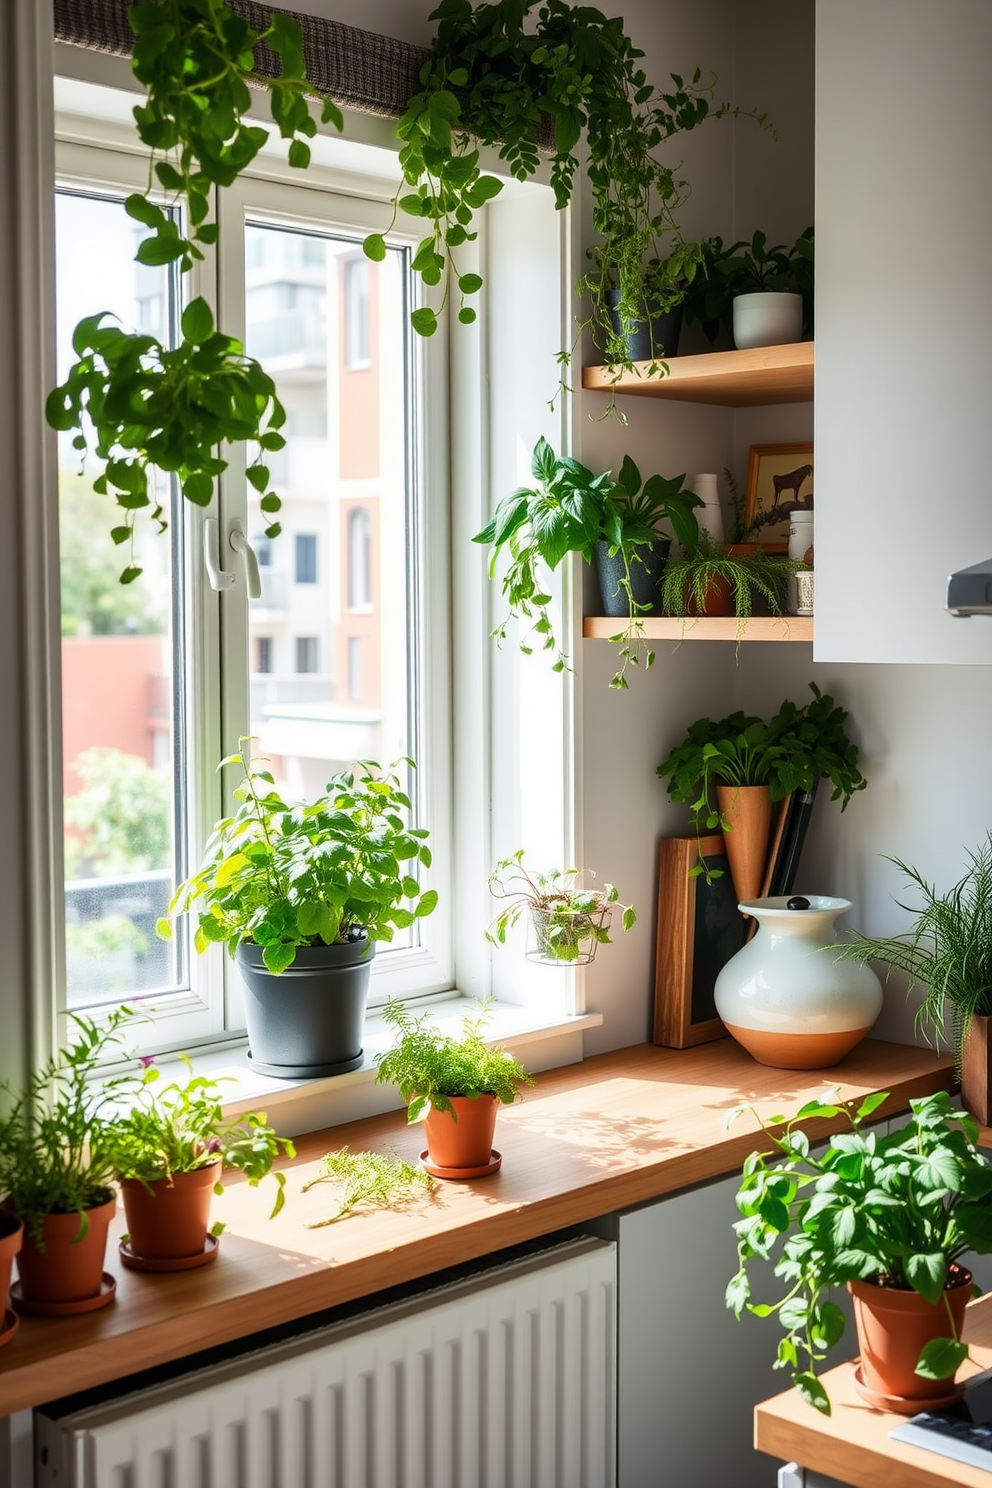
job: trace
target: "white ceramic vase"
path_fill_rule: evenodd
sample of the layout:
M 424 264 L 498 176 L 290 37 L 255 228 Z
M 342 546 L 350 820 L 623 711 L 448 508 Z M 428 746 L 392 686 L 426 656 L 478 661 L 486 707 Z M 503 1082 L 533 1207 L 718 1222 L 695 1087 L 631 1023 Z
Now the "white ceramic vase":
M 695 492 L 704 505 L 694 510 L 700 529 L 706 532 L 713 542 L 717 544 L 722 543 L 725 535 L 723 511 L 719 496 L 716 473 L 705 473 L 689 476 L 685 483 L 685 489 Z
M 802 298 L 799 294 L 777 291 L 764 291 L 735 296 L 733 303 L 733 329 L 735 346 L 740 349 L 799 342 L 802 336 Z
M 824 948 L 837 941 L 834 920 L 851 906 L 847 899 L 812 895 L 799 900 L 810 907 L 788 910 L 789 896 L 741 901 L 738 908 L 758 921 L 757 933 L 719 972 L 715 986 L 716 1010 L 729 1031 L 760 1063 L 785 1069 L 816 1069 L 834 1066 L 867 1034 L 882 1008 L 882 989 L 871 968 L 837 958 Z

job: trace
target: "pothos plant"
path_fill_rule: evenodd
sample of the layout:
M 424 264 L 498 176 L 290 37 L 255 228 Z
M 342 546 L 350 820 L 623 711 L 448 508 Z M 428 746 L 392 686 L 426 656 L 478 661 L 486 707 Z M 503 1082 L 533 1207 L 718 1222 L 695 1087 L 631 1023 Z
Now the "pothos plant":
M 199 296 L 188 303 L 181 317 L 179 344 L 170 348 L 157 338 L 107 323 L 108 311 L 87 317 L 76 327 L 72 346 L 78 360 L 48 398 L 45 417 L 55 430 L 74 433 L 71 445 L 83 455 L 90 450 L 104 463 L 94 489 L 114 497 L 120 514 L 110 536 L 131 551 L 120 581 L 131 583 L 142 573 L 134 552 L 135 518 L 146 511 L 161 531 L 166 526 L 164 487 L 154 475 L 175 476 L 185 498 L 198 507 L 210 505 L 216 477 L 228 467 L 220 445 L 240 441 L 259 450 L 246 471 L 250 485 L 260 494 L 269 537 L 278 536 L 280 499 L 272 489 L 264 454 L 283 448 L 285 415 L 271 379 L 236 339 L 216 330 L 208 304 Z M 150 152 L 148 186 L 125 200 L 127 215 L 149 231 L 137 248 L 136 261 L 152 267 L 176 263 L 184 275 L 217 239 L 218 225 L 209 215 L 213 190 L 229 186 L 252 161 L 268 137 L 267 129 L 245 122 L 254 100 L 247 83 L 264 84 L 273 122 L 288 146 L 289 165 L 305 169 L 311 157 L 307 140 L 317 132 L 308 99 L 319 101 L 322 121 L 342 128 L 341 111 L 307 82 L 298 23 L 274 10 L 264 31 L 256 31 L 223 0 L 154 0 L 132 6 L 128 16 L 135 35 L 133 70 L 148 95 L 133 111 L 139 137 Z M 279 60 L 280 72 L 263 78 L 256 69 L 256 50 L 264 42 Z
M 670 91 L 657 91 L 639 64 L 643 54 L 626 35 L 623 19 L 559 0 L 499 0 L 474 6 L 470 0 L 442 0 L 431 16 L 438 24 L 429 59 L 421 71 L 422 90 L 411 99 L 398 127 L 403 183 L 393 203 L 393 221 L 400 212 L 422 220 L 426 229 L 412 264 L 427 285 L 442 285 L 441 305 L 456 297 L 459 319 L 470 324 L 477 316 L 469 301 L 482 286 L 482 277 L 459 268 L 459 250 L 478 236 L 472 225 L 476 211 L 501 191 L 501 182 L 481 169 L 479 146 L 495 147 L 515 178 L 523 181 L 536 173 L 544 146 L 550 146 L 550 180 L 559 210 L 571 201 L 584 130 L 595 228 L 601 240 L 596 250 L 596 270 L 579 283 L 593 298 L 592 324 L 603 333 L 606 360 L 630 365 L 624 338 L 612 327 L 604 301 L 607 288 L 620 287 L 620 318 L 624 325 L 643 314 L 645 258 L 653 253 L 671 260 L 677 270 L 661 274 L 665 301 L 677 303 L 702 251 L 682 239 L 675 216 L 689 189 L 674 167 L 658 160 L 653 152 L 677 134 L 692 130 L 708 118 L 740 113 L 735 107 L 713 104 L 713 88 L 697 70 L 688 81 L 672 74 Z M 437 329 L 436 311 L 423 306 L 413 313 L 414 329 L 427 336 Z M 384 235 L 375 232 L 366 239 L 365 252 L 374 260 L 385 256 Z
M 543 568 L 553 571 L 569 553 L 577 553 L 589 564 L 598 541 L 607 543 L 611 556 L 620 555 L 624 569 L 620 583 L 628 602 L 628 625 L 613 639 L 620 645 L 619 666 L 610 683 L 614 688 L 627 689 L 627 666 L 638 664 L 637 645 L 644 639 L 639 613 L 649 607 L 635 602 L 631 585 L 631 565 L 640 562 L 638 549 L 658 539 L 661 521 L 667 520 L 680 544 L 693 546 L 699 538 L 694 508 L 703 504 L 693 492 L 683 489 L 684 474 L 668 479 L 655 474 L 642 483 L 637 465 L 626 455 L 616 477 L 609 471 L 596 475 L 574 458 L 558 456 L 543 437 L 533 450 L 532 469 L 538 487 L 519 487 L 499 502 L 491 522 L 472 540 L 491 546 L 489 573 L 492 579 L 505 552 L 510 560 L 502 579 L 502 590 L 511 614 L 492 631 L 494 639 L 506 640 L 508 619 L 514 617 L 531 624 L 520 642 L 521 650 L 530 655 L 535 639 L 542 649 L 554 652 L 553 671 L 563 671 L 569 664 L 555 637 Z M 655 654 L 644 645 L 644 666 L 651 667 Z

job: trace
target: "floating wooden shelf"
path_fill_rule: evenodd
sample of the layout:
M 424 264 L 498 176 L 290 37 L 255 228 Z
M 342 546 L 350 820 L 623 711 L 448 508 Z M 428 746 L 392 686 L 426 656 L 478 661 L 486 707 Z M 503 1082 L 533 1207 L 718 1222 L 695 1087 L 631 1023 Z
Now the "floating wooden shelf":
M 584 367 L 581 381 L 584 389 L 733 407 L 812 401 L 813 395 L 814 367 L 814 343 L 806 342 L 735 351 L 669 358 L 667 376 L 647 377 L 648 362 L 634 363 L 635 373 L 623 373 L 615 383 L 612 369 L 602 366 Z
M 733 617 L 719 618 L 691 618 L 645 617 L 642 622 L 644 638 L 649 640 L 694 641 L 750 641 L 811 642 L 813 638 L 813 618 L 808 616 L 785 616 L 781 617 L 752 617 L 742 622 Z M 622 617 L 586 617 L 583 622 L 583 637 L 593 639 L 609 639 L 623 630 L 625 622 Z

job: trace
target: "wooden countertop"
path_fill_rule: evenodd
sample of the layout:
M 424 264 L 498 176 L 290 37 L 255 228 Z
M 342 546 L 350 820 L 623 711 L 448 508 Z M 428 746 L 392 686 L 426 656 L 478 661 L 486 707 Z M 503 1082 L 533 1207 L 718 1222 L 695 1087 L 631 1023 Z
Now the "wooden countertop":
M 881 1088 L 894 1093 L 888 1109 L 899 1111 L 909 1098 L 948 1086 L 950 1058 L 925 1049 L 867 1040 L 835 1071 L 789 1072 L 760 1067 L 730 1039 L 680 1052 L 642 1044 L 541 1075 L 519 1103 L 500 1112 L 495 1139 L 504 1164 L 497 1176 L 467 1184 L 439 1184 L 434 1194 L 404 1208 L 356 1215 L 323 1229 L 306 1227 L 333 1212 L 333 1189 L 320 1185 L 303 1195 L 300 1187 L 316 1174 L 322 1153 L 337 1147 L 389 1149 L 413 1159 L 423 1146 L 422 1126 L 408 1127 L 399 1112 L 299 1138 L 297 1159 L 287 1165 L 287 1204 L 281 1216 L 270 1222 L 271 1181 L 256 1192 L 235 1177 L 214 1207 L 214 1217 L 228 1224 L 216 1262 L 192 1272 L 152 1276 L 126 1271 L 115 1254 L 124 1216 L 118 1216 L 106 1265 L 118 1281 L 116 1301 L 105 1310 L 70 1319 L 23 1318 L 16 1339 L 0 1351 L 0 1416 L 129 1374 L 437 1271 L 733 1171 L 757 1144 L 754 1124 L 744 1116 L 726 1131 L 727 1112 L 749 1101 L 763 1114 L 790 1113 L 834 1083 L 848 1099 Z M 813 1121 L 806 1129 L 825 1136 L 832 1124 Z
M 758 1406 L 755 1413 L 755 1447 L 775 1457 L 793 1461 L 857 1488 L 945 1488 L 952 1483 L 960 1488 L 989 1488 L 990 1473 L 926 1450 L 891 1440 L 888 1433 L 905 1418 L 872 1408 L 855 1393 L 853 1364 L 842 1364 L 822 1377 L 831 1399 L 832 1415 L 826 1418 L 809 1406 L 793 1388 Z M 992 1367 L 992 1293 L 969 1304 L 963 1337 L 970 1343 L 973 1360 L 962 1368 L 962 1378 Z

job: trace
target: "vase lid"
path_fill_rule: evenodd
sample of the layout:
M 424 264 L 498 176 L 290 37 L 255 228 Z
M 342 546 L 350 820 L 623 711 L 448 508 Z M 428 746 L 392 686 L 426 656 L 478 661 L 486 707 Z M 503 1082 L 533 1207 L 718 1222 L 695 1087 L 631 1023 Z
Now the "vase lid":
M 782 895 L 739 901 L 738 908 L 742 914 L 764 917 L 799 919 L 808 915 L 825 913 L 840 914 L 851 908 L 851 901 L 844 898 L 821 895 Z M 800 897 L 806 899 L 808 907 L 789 908 L 790 903 Z

